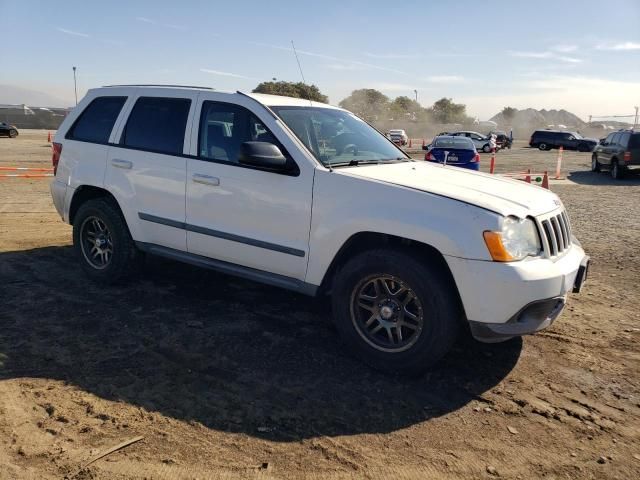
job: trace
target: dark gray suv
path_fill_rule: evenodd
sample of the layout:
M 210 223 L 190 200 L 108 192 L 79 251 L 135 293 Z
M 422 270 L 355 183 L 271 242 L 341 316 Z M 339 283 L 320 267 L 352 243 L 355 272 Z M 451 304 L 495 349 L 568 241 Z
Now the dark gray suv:
M 564 149 L 585 152 L 592 151 L 598 143 L 596 139 L 586 138 L 582 137 L 578 132 L 574 132 L 554 130 L 536 130 L 532 135 L 529 144 L 532 147 L 536 147 L 542 150 L 548 150 L 554 148 L 559 148 L 561 145 Z
M 611 175 L 614 179 L 621 179 L 631 169 L 640 169 L 640 133 L 633 130 L 623 130 L 611 133 L 597 145 L 592 155 L 592 171 L 598 172 L 603 168 L 609 170 Z

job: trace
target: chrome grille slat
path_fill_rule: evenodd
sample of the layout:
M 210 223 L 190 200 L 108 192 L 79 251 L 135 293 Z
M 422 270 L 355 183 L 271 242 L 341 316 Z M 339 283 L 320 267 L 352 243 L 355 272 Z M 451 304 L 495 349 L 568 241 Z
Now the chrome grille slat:
M 564 210 L 558 213 L 556 212 L 539 217 L 537 222 L 542 242 L 542 248 L 548 258 L 556 257 L 561 255 L 571 247 L 571 230 L 568 216 Z

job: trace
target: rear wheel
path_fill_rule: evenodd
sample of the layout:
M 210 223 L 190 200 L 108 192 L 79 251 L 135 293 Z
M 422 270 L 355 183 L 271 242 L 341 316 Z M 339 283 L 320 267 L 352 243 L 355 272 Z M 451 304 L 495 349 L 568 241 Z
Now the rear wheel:
M 436 362 L 450 349 L 457 335 L 461 313 L 458 299 L 449 277 L 436 265 L 419 263 L 415 258 L 396 250 L 370 250 L 362 253 L 351 259 L 338 273 L 334 281 L 332 302 L 334 320 L 343 340 L 351 350 L 366 362 L 375 368 L 396 374 L 414 375 L 422 372 Z
M 491 150 L 490 146 L 487 144 L 482 147 L 482 151 L 485 153 L 489 153 Z
M 597 158 L 597 155 L 593 154 L 595 155 L 592 155 L 591 169 L 592 172 L 600 172 L 601 169 L 600 166 L 599 162 Z
M 549 146 L 545 143 L 540 143 L 538 146 L 539 150 L 544 151 L 549 149 Z
M 612 162 L 610 172 L 612 178 L 616 180 L 621 180 L 624 176 L 624 167 L 620 166 L 618 160 L 612 160 Z
M 136 248 L 122 214 L 112 200 L 100 198 L 91 200 L 81 205 L 74 219 L 73 234 L 74 249 L 84 271 L 92 280 L 104 284 L 111 284 L 116 283 L 137 270 L 142 255 Z

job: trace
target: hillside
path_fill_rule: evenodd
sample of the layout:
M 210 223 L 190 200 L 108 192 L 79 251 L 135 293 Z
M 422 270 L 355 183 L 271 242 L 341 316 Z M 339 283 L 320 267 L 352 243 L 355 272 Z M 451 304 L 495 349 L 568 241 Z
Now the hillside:
M 554 126 L 563 125 L 570 129 L 578 129 L 586 127 L 586 123 L 574 114 L 563 109 L 559 110 L 551 109 L 553 110 L 538 110 L 531 108 L 518 110 L 512 119 L 506 119 L 501 112 L 493 116 L 490 120 L 494 121 L 504 128 L 513 127 L 514 129 L 524 129 L 528 130 L 546 127 L 552 125 Z

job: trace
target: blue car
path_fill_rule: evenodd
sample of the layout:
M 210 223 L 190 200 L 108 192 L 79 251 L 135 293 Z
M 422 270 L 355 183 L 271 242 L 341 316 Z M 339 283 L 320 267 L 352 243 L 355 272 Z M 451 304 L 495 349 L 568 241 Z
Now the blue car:
M 438 136 L 433 141 L 429 150 L 425 156 L 425 160 L 427 161 L 450 165 L 474 170 L 478 171 L 480 166 L 480 157 L 472 140 L 466 137 L 454 136 Z

